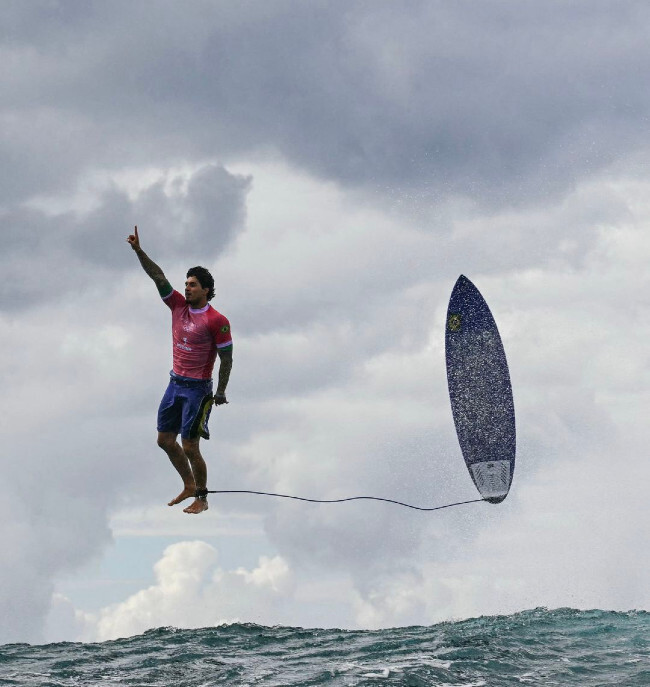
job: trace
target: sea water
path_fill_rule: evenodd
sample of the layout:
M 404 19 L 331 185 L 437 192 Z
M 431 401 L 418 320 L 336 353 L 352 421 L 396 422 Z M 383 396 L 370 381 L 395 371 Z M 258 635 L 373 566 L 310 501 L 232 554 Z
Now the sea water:
M 133 637 L 91 644 L 61 643 L 38 646 L 17 643 L 0 647 L 0 685 L 69 686 L 149 685 L 158 686 L 258 685 L 283 687 L 317 685 L 363 686 L 368 685 L 439 686 L 563 685 L 632 687 L 650 685 L 650 613 L 536 609 L 507 616 L 484 617 L 423 627 L 419 626 L 369 631 L 353 631 L 235 624 L 199 629 L 158 628 Z

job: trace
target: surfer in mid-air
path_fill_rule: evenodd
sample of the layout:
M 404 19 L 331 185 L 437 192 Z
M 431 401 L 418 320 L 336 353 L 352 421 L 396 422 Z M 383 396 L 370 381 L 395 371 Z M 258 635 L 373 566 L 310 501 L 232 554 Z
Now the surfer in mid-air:
M 164 303 L 170 308 L 172 315 L 173 361 L 169 384 L 160 404 L 157 419 L 158 445 L 164 450 L 183 481 L 183 491 L 167 505 L 172 506 L 194 496 L 194 502 L 184 509 L 184 513 L 197 514 L 208 509 L 207 494 L 207 467 L 199 449 L 200 438 L 209 439 L 208 421 L 212 404 L 220 405 L 228 403 L 225 394 L 232 366 L 232 353 L 233 347 L 229 320 L 208 303 L 214 296 L 214 279 L 206 268 L 198 266 L 188 269 L 185 285 L 185 296 L 173 289 L 160 267 L 151 260 L 141 248 L 137 227 L 127 240 L 135 252 L 144 270 L 154 282 Z M 213 395 L 212 372 L 217 354 L 220 360 L 216 391 Z M 181 445 L 176 439 L 181 434 Z

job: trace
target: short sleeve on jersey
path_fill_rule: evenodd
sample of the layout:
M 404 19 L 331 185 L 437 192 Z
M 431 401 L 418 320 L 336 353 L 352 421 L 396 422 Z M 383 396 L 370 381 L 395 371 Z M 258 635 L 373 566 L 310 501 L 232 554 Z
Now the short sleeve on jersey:
M 172 311 L 180 307 L 184 307 L 186 304 L 185 298 L 177 291 L 172 289 L 172 291 L 166 295 L 161 297 L 163 301 Z
M 215 337 L 215 342 L 218 350 L 223 350 L 233 346 L 230 324 L 228 320 L 225 316 L 221 315 L 218 319 Z

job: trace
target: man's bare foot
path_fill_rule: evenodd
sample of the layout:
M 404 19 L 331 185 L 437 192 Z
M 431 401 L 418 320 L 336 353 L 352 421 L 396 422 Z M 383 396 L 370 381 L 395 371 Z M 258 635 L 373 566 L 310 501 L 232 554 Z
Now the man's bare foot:
M 168 506 L 172 506 L 177 504 L 187 499 L 195 496 L 196 491 L 196 487 L 185 487 L 181 493 L 171 501 L 168 504 Z
M 196 498 L 194 502 L 189 506 L 182 511 L 189 514 L 198 514 L 204 511 L 208 510 L 208 504 L 207 499 L 203 498 Z

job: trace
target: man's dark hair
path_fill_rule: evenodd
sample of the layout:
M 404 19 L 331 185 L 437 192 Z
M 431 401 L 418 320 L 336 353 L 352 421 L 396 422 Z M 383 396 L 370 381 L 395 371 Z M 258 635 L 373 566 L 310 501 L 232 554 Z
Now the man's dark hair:
M 200 265 L 189 269 L 185 278 L 192 276 L 198 280 L 202 288 L 208 288 L 207 300 L 209 301 L 215 296 L 214 283 L 214 279 L 208 270 Z

